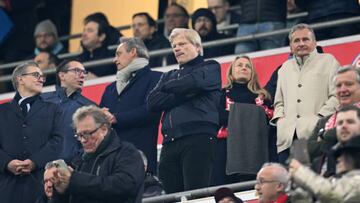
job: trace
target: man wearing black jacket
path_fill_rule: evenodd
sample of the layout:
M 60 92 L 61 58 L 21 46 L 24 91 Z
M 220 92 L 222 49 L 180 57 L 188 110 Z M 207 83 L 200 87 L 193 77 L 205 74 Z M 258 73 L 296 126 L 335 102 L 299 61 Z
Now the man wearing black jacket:
M 44 179 L 45 184 L 44 188 L 47 196 L 51 202 L 62 203 L 94 203 L 104 202 L 111 203 L 119 202 L 128 203 L 140 203 L 142 197 L 144 176 L 145 177 L 144 165 L 140 154 L 132 144 L 120 141 L 115 131 L 111 129 L 111 125 L 105 114 L 100 108 L 93 106 L 86 106 L 78 109 L 73 116 L 73 122 L 75 129 L 76 137 L 82 144 L 84 151 L 80 161 L 76 165 L 75 169 L 58 166 L 53 162 L 47 163 Z
M 189 29 L 179 28 L 175 28 L 172 32 L 169 38 L 172 45 L 175 56 L 181 69 L 171 71 L 163 74 L 157 85 L 148 96 L 148 108 L 153 111 L 164 111 L 162 122 L 162 133 L 164 137 L 162 150 L 159 167 L 159 177 L 162 182 L 166 193 L 170 193 L 200 188 L 209 186 L 211 169 L 215 154 L 216 135 L 217 133 L 219 120 L 218 115 L 218 109 L 221 92 L 221 85 L 220 64 L 212 60 L 205 62 L 202 57 L 202 47 L 200 37 L 196 31 Z

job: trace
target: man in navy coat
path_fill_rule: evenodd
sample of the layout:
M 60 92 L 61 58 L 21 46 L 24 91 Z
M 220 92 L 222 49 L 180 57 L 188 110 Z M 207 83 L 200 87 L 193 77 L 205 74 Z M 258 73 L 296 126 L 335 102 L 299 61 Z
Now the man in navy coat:
M 10 203 L 21 203 L 34 202 L 41 194 L 43 190 L 42 185 L 42 180 L 43 170 L 46 163 L 51 160 L 57 159 L 62 146 L 62 137 L 60 122 L 62 113 L 59 107 L 55 104 L 43 101 L 40 96 L 45 78 L 37 64 L 33 62 L 18 65 L 14 70 L 12 76 L 12 82 L 16 92 L 14 99 L 7 103 L 0 105 L 0 201 Z
M 152 113 L 147 110 L 146 105 L 146 98 L 149 93 L 155 86 L 160 78 L 161 74 L 150 70 L 149 65 L 149 54 L 141 38 L 121 38 L 121 42 L 116 51 L 115 57 L 113 61 L 117 67 L 116 81 L 107 86 L 102 98 L 100 105 L 111 121 L 114 128 L 119 136 L 123 141 L 127 141 L 134 144 L 137 148 L 143 151 L 148 158 L 149 162 L 148 169 L 151 173 L 156 173 L 157 163 L 157 141 L 158 129 L 160 117 L 160 113 Z
M 63 111 L 62 128 L 64 131 L 64 141 L 63 148 L 61 153 L 60 158 L 64 159 L 67 163 L 70 163 L 72 159 L 82 151 L 81 143 L 74 137 L 74 130 L 72 124 L 72 117 L 75 111 L 79 108 L 83 106 L 90 105 L 95 105 L 95 103 L 85 97 L 81 93 L 81 89 L 83 86 L 87 72 L 84 67 L 83 64 L 76 60 L 66 60 L 61 63 L 56 69 L 56 80 L 55 91 L 42 94 L 43 100 L 49 101 L 53 103 L 59 104 Z

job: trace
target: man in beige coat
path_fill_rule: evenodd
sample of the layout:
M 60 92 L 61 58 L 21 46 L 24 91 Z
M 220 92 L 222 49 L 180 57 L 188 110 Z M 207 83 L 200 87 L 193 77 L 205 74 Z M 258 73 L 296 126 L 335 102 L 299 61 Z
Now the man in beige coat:
M 307 24 L 298 24 L 293 27 L 289 34 L 290 48 L 295 58 L 289 60 L 284 63 L 278 73 L 278 79 L 276 92 L 274 102 L 275 110 L 273 118 L 271 122 L 277 124 L 277 148 L 279 155 L 279 159 L 280 163 L 285 163 L 289 155 L 289 149 L 294 139 L 301 138 L 308 138 L 311 134 L 319 118 L 333 113 L 338 102 L 335 96 L 335 90 L 333 81 L 333 77 L 340 65 L 336 59 L 331 54 L 319 54 L 316 50 L 316 39 L 313 31 Z

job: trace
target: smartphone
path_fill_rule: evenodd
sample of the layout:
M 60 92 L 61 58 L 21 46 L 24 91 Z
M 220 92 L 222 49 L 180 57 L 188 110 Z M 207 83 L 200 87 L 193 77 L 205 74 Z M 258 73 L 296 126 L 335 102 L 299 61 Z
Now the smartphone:
M 52 168 L 50 167 L 55 167 L 59 169 L 68 169 L 68 167 L 64 160 L 62 159 L 57 159 L 59 160 L 55 160 L 47 163 L 45 167 L 45 169 Z

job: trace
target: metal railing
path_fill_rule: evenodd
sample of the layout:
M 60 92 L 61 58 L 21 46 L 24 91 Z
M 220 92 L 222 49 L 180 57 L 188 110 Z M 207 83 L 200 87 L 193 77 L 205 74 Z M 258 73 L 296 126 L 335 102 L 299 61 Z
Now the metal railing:
M 245 41 L 264 38 L 272 36 L 282 35 L 286 35 L 290 32 L 290 28 L 284 28 L 286 29 L 281 29 L 269 32 L 260 33 L 246 36 L 229 38 L 203 43 L 203 47 L 205 48 L 223 45 L 234 44 Z M 360 16 L 354 17 L 337 20 L 326 22 L 311 24 L 310 26 L 315 30 L 342 25 L 360 22 Z M 111 63 L 113 58 L 108 58 L 87 62 L 85 62 L 84 65 L 87 68 L 93 68 L 97 66 L 103 65 L 107 65 Z M 171 48 L 166 49 L 157 50 L 149 52 L 150 57 L 161 56 L 165 56 L 173 52 Z M 23 61 L 13 63 L 0 65 L 0 70 L 5 69 L 12 68 L 22 63 Z M 11 76 L 9 75 L 0 77 L 0 82 L 8 81 L 11 80 Z M 67 54 L 68 57 L 76 57 L 79 53 L 73 54 Z M 54 70 L 49 70 L 47 73 L 51 74 L 56 72 Z M 111 49 L 116 49 L 116 45 L 108 47 Z
M 211 187 L 182 192 L 176 193 L 147 198 L 142 199 L 142 203 L 157 203 L 176 202 L 207 197 L 214 195 L 215 191 L 220 188 L 222 187 L 226 187 L 230 188 L 233 192 L 238 192 L 253 189 L 256 183 L 255 179 L 254 181 L 248 181 L 244 182 L 225 185 Z

